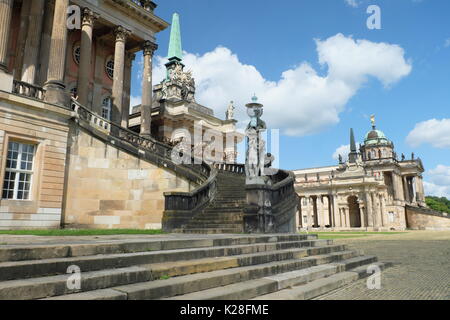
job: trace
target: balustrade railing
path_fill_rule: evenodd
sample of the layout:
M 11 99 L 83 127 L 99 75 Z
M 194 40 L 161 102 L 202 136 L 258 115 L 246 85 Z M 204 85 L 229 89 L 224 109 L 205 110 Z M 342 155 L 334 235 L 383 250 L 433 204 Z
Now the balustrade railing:
M 153 11 L 156 7 L 156 5 L 153 1 L 149 0 L 128 0 L 143 8 L 148 11 Z
M 213 166 L 220 171 L 222 171 L 239 174 L 245 174 L 245 165 L 243 164 L 235 164 L 221 163 L 217 163 L 213 165 Z
M 44 98 L 45 91 L 43 88 L 24 82 L 16 80 L 14 80 L 13 83 L 13 89 L 12 93 L 20 95 L 39 100 L 43 100 Z
M 168 163 L 172 164 L 172 168 L 178 167 L 177 173 L 184 174 L 187 170 L 194 173 L 200 178 L 194 183 L 201 184 L 205 183 L 210 176 L 211 167 L 205 163 L 189 165 L 190 164 L 185 164 L 177 165 L 172 159 L 172 154 L 173 148 L 150 137 L 144 137 L 134 132 L 100 116 L 78 103 L 76 100 L 72 99 L 71 104 L 71 108 L 76 114 L 78 119 L 82 120 L 90 126 L 96 129 L 108 134 L 143 150 L 146 150 L 164 160 L 162 165 L 167 166 Z

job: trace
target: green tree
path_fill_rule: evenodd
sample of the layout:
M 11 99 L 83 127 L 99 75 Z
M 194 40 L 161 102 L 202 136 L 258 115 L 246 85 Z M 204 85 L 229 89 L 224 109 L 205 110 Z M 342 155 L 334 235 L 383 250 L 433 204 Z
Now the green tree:
M 450 213 L 450 200 L 444 197 L 438 197 L 428 196 L 430 197 L 426 197 L 426 202 L 427 206 L 434 210 L 442 212 L 445 212 Z

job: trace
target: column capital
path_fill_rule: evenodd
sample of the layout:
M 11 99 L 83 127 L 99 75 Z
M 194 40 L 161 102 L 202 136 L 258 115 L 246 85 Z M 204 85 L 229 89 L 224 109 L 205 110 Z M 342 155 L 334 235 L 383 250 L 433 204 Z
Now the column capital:
M 97 20 L 98 19 L 100 15 L 97 13 L 86 7 L 82 9 L 82 24 L 83 26 L 86 25 L 93 27 L 95 20 Z
M 132 61 L 134 61 L 136 57 L 136 54 L 135 53 L 127 52 L 125 56 L 127 60 L 131 62 Z
M 154 52 L 158 49 L 158 45 L 150 41 L 145 41 L 142 45 L 143 52 L 144 56 L 150 55 L 153 56 Z
M 120 41 L 125 42 L 128 37 L 131 33 L 131 31 L 121 26 L 117 26 L 114 30 L 114 34 L 116 38 L 116 42 Z

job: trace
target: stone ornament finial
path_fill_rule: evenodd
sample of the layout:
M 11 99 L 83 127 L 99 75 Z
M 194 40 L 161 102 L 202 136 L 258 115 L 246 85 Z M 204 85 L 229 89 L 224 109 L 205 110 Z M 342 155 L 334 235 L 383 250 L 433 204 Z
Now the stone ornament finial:
M 154 52 L 158 49 L 158 45 L 150 41 L 145 41 L 142 45 L 143 52 L 144 56 L 150 55 L 153 56 Z
M 95 22 L 100 16 L 99 14 L 86 7 L 84 7 L 82 13 L 82 25 L 86 25 L 93 26 Z
M 121 26 L 117 26 L 114 30 L 114 34 L 116 38 L 116 41 L 120 41 L 125 42 L 128 37 L 131 33 L 131 31 Z

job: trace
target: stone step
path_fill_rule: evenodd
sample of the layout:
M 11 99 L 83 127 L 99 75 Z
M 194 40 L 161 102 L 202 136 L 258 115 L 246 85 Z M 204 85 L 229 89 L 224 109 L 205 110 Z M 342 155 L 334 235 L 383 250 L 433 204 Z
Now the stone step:
M 167 300 L 248 300 L 260 296 L 264 296 L 268 294 L 278 295 L 278 291 L 295 286 L 304 285 L 308 289 L 307 283 L 323 279 L 342 272 L 337 264 L 325 264 L 288 272 L 253 280 L 236 283 L 230 285 L 199 291 L 189 294 L 171 297 Z M 372 257 L 358 257 L 362 264 L 368 264 L 372 262 Z M 346 265 L 351 266 L 354 262 L 354 258 L 342 261 L 339 265 Z M 359 279 L 358 273 L 354 272 L 355 275 L 349 278 L 350 282 Z M 314 296 L 315 292 L 309 292 L 304 296 L 309 298 Z M 339 286 L 344 283 L 337 281 L 334 285 Z M 347 280 L 347 277 L 342 278 Z
M 260 295 L 252 300 L 303 300 L 312 299 L 351 283 L 359 279 L 366 277 L 370 275 L 367 271 L 368 266 L 377 266 L 381 271 L 393 264 L 378 262 L 371 262 L 367 264 L 347 271 L 340 272 L 325 278 L 318 279 L 304 285 L 294 287 L 265 295 Z
M 294 257 L 305 257 L 309 255 L 317 255 L 318 253 L 327 254 L 333 253 L 341 251 L 346 251 L 346 246 L 342 245 L 328 245 L 330 246 L 322 247 L 306 248 L 298 250 L 287 250 L 283 248 L 278 251 L 265 252 L 242 255 L 231 257 L 219 257 L 195 260 L 193 261 L 183 261 L 146 265 L 146 267 L 152 270 L 152 275 L 155 280 L 164 276 L 171 276 L 169 277 L 179 276 L 201 272 L 206 272 L 237 267 L 254 265 L 259 263 L 291 259 Z
M 242 215 L 243 213 L 242 209 L 237 207 L 208 207 L 202 211 L 203 214 L 207 214 L 211 213 L 216 215 L 220 217 L 220 215 L 229 214 L 233 214 L 233 213 Z
M 68 266 L 76 265 L 84 272 L 146 264 L 198 259 L 210 257 L 216 257 L 245 254 L 266 251 L 271 251 L 276 250 L 280 245 L 276 242 L 259 243 L 239 245 L 186 249 L 177 249 L 173 250 L 111 254 L 103 254 L 88 256 L 21 261 L 13 261 L 0 263 L 0 281 L 37 277 L 51 275 L 66 274 Z M 299 240 L 297 246 L 319 246 L 324 244 L 323 240 Z M 276 240 L 284 238 L 275 237 Z M 271 238 L 265 238 L 267 241 Z
M 207 235 L 216 234 L 240 234 L 244 232 L 243 227 L 242 229 L 230 228 L 223 229 L 213 228 L 187 228 L 182 231 L 182 233 L 189 234 L 203 234 Z
M 238 228 L 242 225 L 243 227 L 243 224 L 238 221 L 225 221 L 215 222 L 207 221 L 197 220 L 193 222 L 191 222 L 187 225 L 188 229 L 189 227 L 196 228 Z
M 196 292 L 189 294 L 166 298 L 166 300 L 248 300 L 263 295 L 275 292 L 296 285 L 304 284 L 318 279 L 330 276 L 338 272 L 338 267 L 331 265 L 320 265 L 298 270 L 292 271 L 275 275 L 262 278 L 233 284 L 226 286 Z
M 0 262 L 13 261 L 21 261 L 69 257 L 86 256 L 101 254 L 125 253 L 183 249 L 191 248 L 201 248 L 217 246 L 226 246 L 268 242 L 287 241 L 296 241 L 317 239 L 316 235 L 298 234 L 300 235 L 263 235 L 241 236 L 222 238 L 200 238 L 169 239 L 161 240 L 155 239 L 138 241 L 132 240 L 113 240 L 89 242 L 90 243 L 80 241 L 73 243 L 57 244 L 35 245 L 4 245 L 0 247 Z
M 242 267 L 195 274 L 177 277 L 166 280 L 158 280 L 110 288 L 122 293 L 126 293 L 129 300 L 144 300 L 166 298 L 228 285 L 235 283 L 257 279 L 269 276 L 294 270 L 307 268 L 315 265 L 319 260 L 312 257 L 307 257 L 309 258 L 278 261 L 246 267 Z M 329 260 L 339 259 L 339 255 L 344 256 L 340 253 L 335 253 L 330 256 Z M 69 295 L 64 299 L 70 299 Z M 74 299 L 78 298 L 75 295 Z
M 70 290 L 67 285 L 71 274 L 35 278 L 0 282 L 0 300 L 23 300 L 40 299 L 50 297 L 76 293 L 78 291 L 89 291 L 96 290 L 134 283 L 142 282 L 151 280 L 151 273 L 149 269 L 141 267 L 134 266 L 132 267 L 104 270 L 91 272 L 80 272 L 80 290 Z

